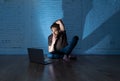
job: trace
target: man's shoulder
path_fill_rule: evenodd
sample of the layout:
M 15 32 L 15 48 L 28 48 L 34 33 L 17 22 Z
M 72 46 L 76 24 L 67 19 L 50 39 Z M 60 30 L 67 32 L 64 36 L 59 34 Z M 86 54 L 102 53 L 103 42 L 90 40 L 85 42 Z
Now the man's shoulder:
M 51 34 L 47 37 L 50 38 L 54 35 Z

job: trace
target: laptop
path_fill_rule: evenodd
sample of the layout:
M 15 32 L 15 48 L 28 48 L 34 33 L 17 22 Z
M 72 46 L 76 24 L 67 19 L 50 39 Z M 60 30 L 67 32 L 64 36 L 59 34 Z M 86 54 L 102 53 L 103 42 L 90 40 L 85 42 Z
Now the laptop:
M 43 49 L 33 48 L 28 48 L 27 51 L 28 49 L 29 60 L 30 62 L 42 64 L 44 65 L 51 64 L 53 62 L 50 60 L 46 60 L 44 56 Z

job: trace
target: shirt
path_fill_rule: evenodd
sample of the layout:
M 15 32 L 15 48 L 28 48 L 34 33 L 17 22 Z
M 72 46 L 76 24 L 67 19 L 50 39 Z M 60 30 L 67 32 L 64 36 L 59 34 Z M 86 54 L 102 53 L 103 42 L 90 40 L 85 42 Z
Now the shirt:
M 68 45 L 66 33 L 66 31 L 61 31 L 58 36 L 54 46 L 55 51 L 59 51 L 60 50 L 66 46 Z M 51 34 L 50 36 L 49 34 L 48 41 L 48 45 L 51 46 L 52 42 L 52 38 L 53 34 Z

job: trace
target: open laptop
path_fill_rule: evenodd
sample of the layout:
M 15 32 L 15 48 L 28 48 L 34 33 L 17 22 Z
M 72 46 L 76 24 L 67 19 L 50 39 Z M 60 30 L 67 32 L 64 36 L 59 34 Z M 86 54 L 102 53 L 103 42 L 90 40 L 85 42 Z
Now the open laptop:
M 28 53 L 30 62 L 42 64 L 44 65 L 52 63 L 52 61 L 50 60 L 46 60 L 44 57 L 43 49 L 33 48 L 28 48 L 27 51 L 28 49 Z

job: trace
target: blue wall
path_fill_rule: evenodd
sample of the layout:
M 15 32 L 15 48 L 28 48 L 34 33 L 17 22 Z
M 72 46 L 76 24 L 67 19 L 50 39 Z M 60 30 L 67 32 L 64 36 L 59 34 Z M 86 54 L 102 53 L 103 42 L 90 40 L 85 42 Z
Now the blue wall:
M 54 20 L 60 19 L 63 17 L 62 6 L 62 0 L 57 0 L 59 1 L 53 0 L 48 1 L 42 0 L 3 0 L 1 1 L 0 2 L 0 54 L 27 54 L 27 48 L 31 48 L 29 47 L 36 48 L 43 48 L 45 53 L 47 53 L 48 47 L 47 48 L 48 43 L 47 38 L 50 33 L 51 33 L 50 29 L 50 25 L 54 22 L 56 21 Z
M 89 11 L 85 18 L 84 28 L 83 32 L 82 41 L 82 45 L 81 43 L 83 50 L 82 48 L 82 52 L 89 54 L 120 54 L 120 41 L 119 43 L 120 37 L 119 39 L 120 26 L 119 28 L 120 24 L 119 22 L 120 20 L 120 1 L 118 0 L 93 0 L 92 3 L 92 7 Z
M 27 54 L 27 48 L 31 47 L 38 48 L 43 48 L 45 53 L 47 54 L 48 53 L 47 49 L 47 38 L 48 36 L 51 32 L 49 26 L 56 20 L 62 18 L 67 32 L 68 41 L 72 40 L 71 39 L 74 35 L 78 35 L 80 39 L 78 44 L 74 50 L 73 51 L 74 54 L 120 54 L 120 41 L 119 43 L 120 38 L 119 37 L 120 25 L 119 20 L 120 22 L 120 1 L 118 0 L 48 0 L 1 0 L 0 3 L 0 54 Z

